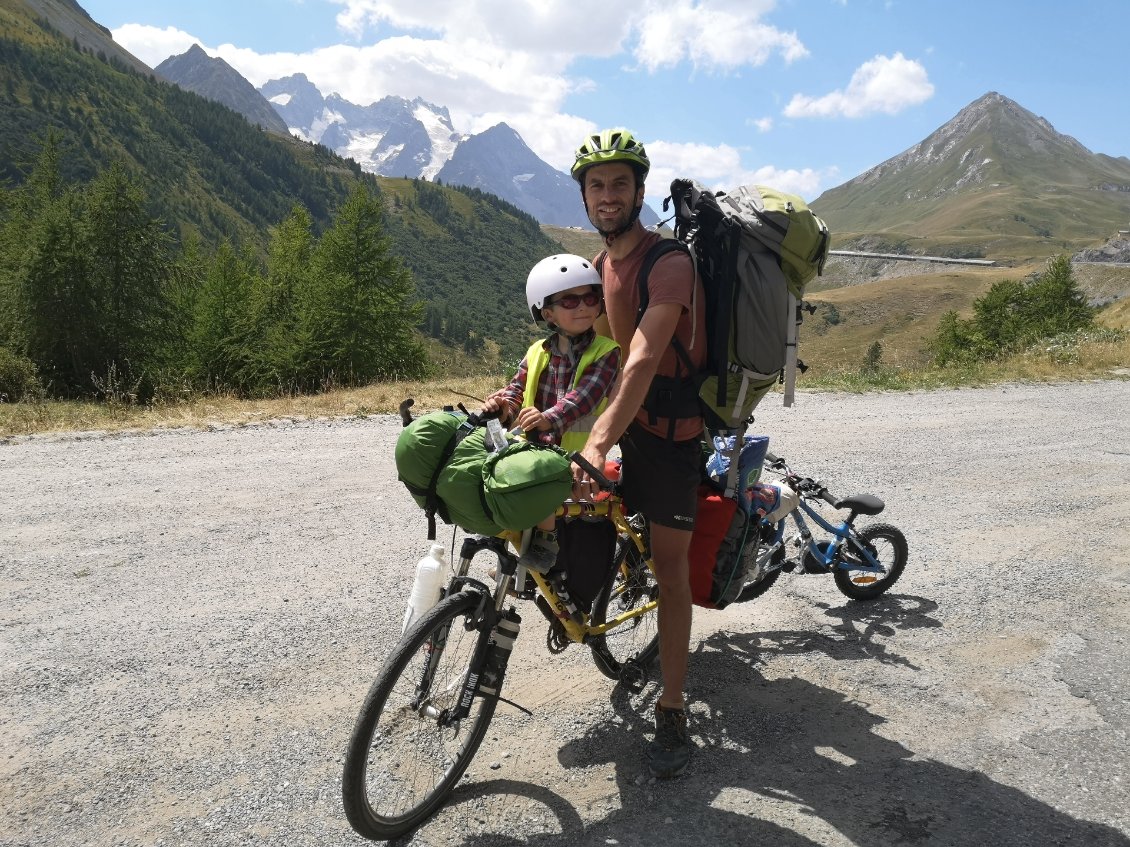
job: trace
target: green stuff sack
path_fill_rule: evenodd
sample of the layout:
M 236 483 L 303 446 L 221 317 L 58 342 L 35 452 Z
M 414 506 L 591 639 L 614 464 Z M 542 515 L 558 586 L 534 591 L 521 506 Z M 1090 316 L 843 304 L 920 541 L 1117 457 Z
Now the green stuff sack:
M 483 467 L 489 456 L 484 443 L 485 429 L 477 427 L 464 437 L 455 448 L 450 458 L 440 470 L 436 484 L 436 492 L 443 505 L 441 515 L 446 512 L 445 521 L 455 524 L 471 534 L 496 535 L 507 527 L 494 520 L 486 504 L 483 491 Z
M 450 457 L 444 453 L 454 446 L 453 440 L 457 429 L 466 419 L 465 415 L 446 412 L 433 412 L 416 418 L 402 430 L 395 445 L 394 456 L 399 480 L 406 486 L 420 508 L 428 509 L 429 490 L 434 496 L 434 484 L 439 467 Z
M 558 448 L 517 441 L 502 451 L 490 455 L 482 466 L 481 481 L 487 508 L 497 523 L 508 529 L 524 529 L 533 526 L 551 514 L 571 494 L 572 478 L 570 464 L 564 452 Z
M 506 529 L 524 529 L 532 526 L 550 514 L 570 494 L 572 481 L 568 459 L 560 449 L 516 441 L 499 453 L 487 453 L 484 442 L 485 430 L 481 427 L 459 430 L 466 422 L 466 415 L 445 412 L 424 414 L 412 421 L 398 437 L 394 453 L 398 477 L 428 517 L 429 541 L 436 538 L 436 515 L 445 523 L 458 525 L 469 533 L 495 535 Z

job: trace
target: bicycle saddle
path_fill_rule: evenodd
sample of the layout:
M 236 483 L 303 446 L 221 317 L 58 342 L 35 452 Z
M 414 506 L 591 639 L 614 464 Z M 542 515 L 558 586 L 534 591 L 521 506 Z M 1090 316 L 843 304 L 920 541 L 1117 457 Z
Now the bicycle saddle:
M 882 512 L 885 507 L 884 501 L 874 495 L 866 494 L 857 494 L 838 499 L 833 506 L 838 509 L 849 509 L 856 513 L 864 515 L 876 515 Z

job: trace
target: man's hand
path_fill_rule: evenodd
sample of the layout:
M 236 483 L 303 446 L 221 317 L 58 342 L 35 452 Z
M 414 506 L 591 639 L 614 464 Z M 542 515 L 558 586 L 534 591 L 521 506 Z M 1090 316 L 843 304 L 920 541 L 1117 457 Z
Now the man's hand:
M 592 480 L 579 464 L 573 464 L 573 499 L 591 500 L 598 490 L 597 484 Z M 590 441 L 581 452 L 581 456 L 597 469 L 603 471 L 606 460 L 606 452 Z

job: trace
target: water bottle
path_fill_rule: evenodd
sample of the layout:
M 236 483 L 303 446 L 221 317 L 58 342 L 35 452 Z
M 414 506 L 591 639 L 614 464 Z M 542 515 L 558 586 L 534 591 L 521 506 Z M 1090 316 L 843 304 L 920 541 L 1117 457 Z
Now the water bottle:
M 507 439 L 505 431 L 497 418 L 492 418 L 487 421 L 484 442 L 488 452 L 495 452 L 504 449 L 507 445 Z
M 521 617 L 512 606 L 508 611 L 502 613 L 489 639 L 487 656 L 480 679 L 479 689 L 481 693 L 497 697 L 512 650 L 520 629 Z
M 439 544 L 433 544 L 428 554 L 417 563 L 414 581 L 407 604 L 402 630 L 403 633 L 439 601 L 446 567 L 444 556 L 445 548 Z

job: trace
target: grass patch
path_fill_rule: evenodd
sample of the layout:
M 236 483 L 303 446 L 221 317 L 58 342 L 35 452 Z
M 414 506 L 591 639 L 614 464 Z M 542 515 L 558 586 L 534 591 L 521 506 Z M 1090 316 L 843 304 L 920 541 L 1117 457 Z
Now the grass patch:
M 478 400 L 502 385 L 506 378 L 484 374 L 475 376 L 375 384 L 363 388 L 335 390 L 316 395 L 250 401 L 220 394 L 145 406 L 45 400 L 0 404 L 0 437 L 53 432 L 143 430 L 186 427 L 202 429 L 218 425 L 250 425 L 271 420 L 354 417 L 395 413 L 402 399 L 413 397 L 417 413 L 460 402 L 473 410 Z M 1093 379 L 1130 379 L 1130 333 L 1100 330 L 1071 337 L 1048 341 L 1001 360 L 943 368 L 920 365 L 869 363 L 862 352 L 853 364 L 798 376 L 798 388 L 803 391 L 908 391 L 1021 382 L 1044 383 Z

